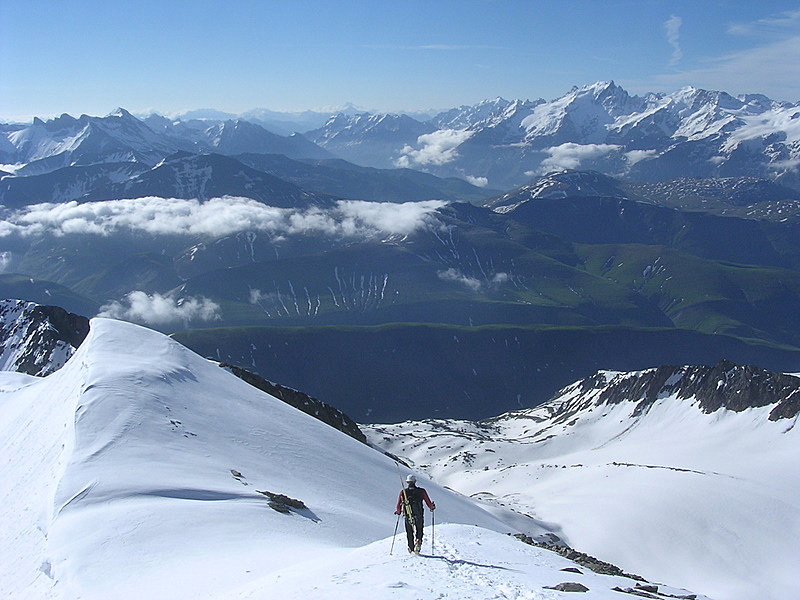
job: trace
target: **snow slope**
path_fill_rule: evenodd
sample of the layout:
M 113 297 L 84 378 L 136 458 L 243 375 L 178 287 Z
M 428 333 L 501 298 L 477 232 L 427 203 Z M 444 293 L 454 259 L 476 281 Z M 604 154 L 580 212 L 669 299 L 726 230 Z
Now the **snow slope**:
M 649 406 L 635 398 L 615 404 L 596 401 L 603 388 L 588 390 L 579 382 L 562 391 L 561 396 L 536 409 L 507 414 L 487 422 L 433 421 L 362 427 L 371 441 L 404 458 L 442 484 L 477 498 L 489 499 L 551 524 L 571 546 L 646 577 L 657 576 L 723 600 L 769 599 L 788 600 L 800 597 L 796 568 L 800 561 L 800 469 L 797 459 L 800 448 L 800 429 L 795 426 L 797 417 L 770 421 L 771 405 L 735 412 L 725 409 L 704 413 L 698 399 L 681 399 L 674 395 L 662 395 Z M 605 373 L 607 383 L 639 374 Z
M 522 529 L 536 536 L 544 531 L 534 520 L 517 516 L 511 526 L 465 498 L 431 483 L 424 484 L 438 505 L 435 554 L 428 558 L 407 556 L 399 534 L 391 557 L 394 509 L 399 482 L 398 470 L 389 458 L 260 391 L 156 332 L 109 319 L 94 319 L 88 337 L 64 367 L 43 379 L 11 372 L 0 373 L 0 598 L 131 599 L 396 597 L 486 598 L 486 585 L 502 598 L 556 598 L 559 593 L 543 587 L 578 579 L 592 590 L 586 597 L 603 598 L 613 586 L 631 587 L 636 583 L 626 578 L 559 572 L 568 562 L 554 553 L 521 544 L 504 533 Z M 258 490 L 287 495 L 306 504 L 285 514 L 272 509 Z

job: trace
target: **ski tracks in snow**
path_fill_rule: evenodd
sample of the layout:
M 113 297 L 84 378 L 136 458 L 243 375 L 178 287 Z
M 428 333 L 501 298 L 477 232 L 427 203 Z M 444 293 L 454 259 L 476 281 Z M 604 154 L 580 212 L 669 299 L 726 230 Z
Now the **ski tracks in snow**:
M 561 597 L 558 592 L 544 588 L 554 576 L 552 564 L 545 567 L 549 576 L 542 577 L 542 565 L 527 547 L 507 536 L 495 533 L 488 537 L 475 528 L 459 526 L 443 526 L 437 534 L 434 552 L 430 552 L 431 529 L 426 527 L 426 537 L 421 555 L 410 555 L 406 553 L 404 532 L 398 532 L 393 555 L 389 554 L 391 537 L 362 548 L 321 553 L 317 558 L 271 574 L 232 594 L 224 596 L 224 600 L 262 600 L 279 597 L 286 600 L 316 600 L 346 597 L 350 600 L 505 600 L 549 600 Z
M 441 599 L 481 598 L 487 600 L 531 600 L 551 597 L 543 590 L 533 588 L 513 581 L 512 574 L 522 572 L 510 566 L 501 564 L 486 564 L 477 559 L 466 558 L 452 544 L 440 543 L 435 546 L 435 553 L 412 557 L 424 562 L 411 562 L 410 570 L 419 570 L 419 581 L 428 581 L 435 582 L 427 591 L 430 595 L 425 597 Z

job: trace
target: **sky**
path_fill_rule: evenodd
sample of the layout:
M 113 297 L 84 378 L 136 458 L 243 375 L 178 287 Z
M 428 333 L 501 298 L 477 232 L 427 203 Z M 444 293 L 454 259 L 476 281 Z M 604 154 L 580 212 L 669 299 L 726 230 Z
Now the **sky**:
M 26 121 L 34 116 L 51 117 L 62 113 L 104 115 L 121 106 L 135 113 L 175 114 L 192 109 L 211 108 L 238 114 L 258 107 L 280 111 L 327 110 L 351 103 L 367 110 L 391 112 L 443 109 L 497 97 L 552 100 L 579 86 L 612 79 L 631 93 L 670 92 L 687 85 L 736 93 L 763 93 L 777 100 L 800 101 L 800 1 L 676 0 L 406 0 L 400 3 L 381 0 L 226 0 L 137 0 L 1 0 L 0 5 L 0 121 Z

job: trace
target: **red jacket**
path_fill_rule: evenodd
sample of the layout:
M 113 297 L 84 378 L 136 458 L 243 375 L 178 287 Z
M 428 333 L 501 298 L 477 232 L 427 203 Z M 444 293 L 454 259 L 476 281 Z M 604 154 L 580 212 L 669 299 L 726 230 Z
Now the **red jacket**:
M 414 486 L 421 493 L 421 497 L 431 511 L 435 509 L 435 503 L 432 502 L 427 493 L 425 489 Z M 402 509 L 404 501 L 404 495 L 406 491 L 404 488 L 399 494 L 397 502 L 395 514 L 402 514 Z

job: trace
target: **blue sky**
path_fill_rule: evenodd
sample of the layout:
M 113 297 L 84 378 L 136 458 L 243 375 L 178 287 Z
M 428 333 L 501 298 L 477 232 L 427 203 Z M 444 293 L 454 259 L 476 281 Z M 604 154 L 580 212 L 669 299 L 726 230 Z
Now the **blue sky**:
M 779 100 L 800 101 L 800 2 L 729 0 L 424 0 L 340 0 L 228 1 L 2 0 L 0 4 L 0 120 L 23 120 L 66 113 L 106 114 L 119 105 L 137 113 L 153 110 L 168 114 L 196 108 L 213 108 L 236 113 L 255 108 L 299 110 L 341 106 L 347 103 L 380 111 L 421 110 L 471 104 L 490 97 L 555 99 L 577 85 L 612 79 L 632 93 L 672 91 L 686 85 L 739 93 L 762 93 Z

